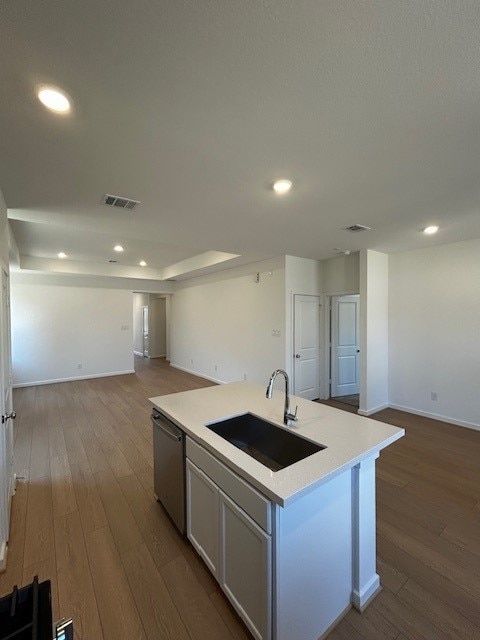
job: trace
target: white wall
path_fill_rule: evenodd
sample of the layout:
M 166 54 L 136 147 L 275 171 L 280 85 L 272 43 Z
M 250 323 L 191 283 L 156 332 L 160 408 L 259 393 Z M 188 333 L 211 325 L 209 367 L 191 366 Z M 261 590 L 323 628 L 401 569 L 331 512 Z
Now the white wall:
M 247 379 L 265 385 L 272 371 L 276 368 L 285 366 L 285 265 L 283 257 L 237 268 L 179 283 L 171 300 L 170 337 L 170 356 L 172 364 L 200 375 L 224 382 L 239 380 L 246 374 Z M 253 282 L 255 272 L 260 272 L 260 283 Z M 274 329 L 280 330 L 280 336 L 271 336 Z
M 130 292 L 137 291 L 164 294 L 168 293 L 172 291 L 175 283 L 171 282 L 138 279 L 110 276 L 82 275 L 78 274 L 44 273 L 25 270 L 14 270 L 16 283 L 51 285 L 107 289 L 114 290 L 118 289 L 122 290 L 126 290 Z
M 323 291 L 323 261 L 308 259 L 287 255 L 285 258 L 285 278 L 286 290 L 303 295 L 317 295 Z
M 0 261 L 8 270 L 9 260 L 9 235 L 7 215 L 7 209 L 5 201 L 1 189 L 0 192 Z
M 129 372 L 133 372 L 132 291 L 127 291 L 55 285 L 27 284 L 12 274 L 12 338 L 14 385 L 21 385 Z M 129 327 L 122 331 L 121 326 Z M 83 368 L 78 369 L 79 362 Z
M 285 368 L 288 374 L 293 378 L 294 369 L 293 356 L 294 303 L 294 295 L 316 295 L 320 297 L 320 302 L 322 302 L 323 281 L 323 262 L 311 259 L 307 259 L 291 256 L 285 256 L 285 299 L 286 309 L 285 332 L 285 345 L 286 359 Z
M 133 349 L 139 355 L 143 355 L 143 306 L 149 306 L 149 294 L 133 292 Z
M 343 255 L 322 261 L 323 271 L 323 292 L 328 295 L 339 295 L 359 293 L 360 287 L 360 280 L 359 251 L 348 255 Z
M 468 426 L 480 427 L 480 239 L 394 254 L 390 258 L 389 286 L 390 384 L 390 404 L 397 407 Z M 438 394 L 438 401 L 431 400 L 432 391 Z
M 171 306 L 171 302 L 172 296 L 168 295 L 165 299 L 165 306 L 166 328 L 166 357 L 167 361 L 170 361 L 170 328 Z
M 388 406 L 389 400 L 388 379 L 389 373 L 388 350 L 388 313 L 389 285 L 388 281 L 389 255 L 369 250 L 362 250 L 360 257 L 360 404 L 359 413 L 368 415 Z

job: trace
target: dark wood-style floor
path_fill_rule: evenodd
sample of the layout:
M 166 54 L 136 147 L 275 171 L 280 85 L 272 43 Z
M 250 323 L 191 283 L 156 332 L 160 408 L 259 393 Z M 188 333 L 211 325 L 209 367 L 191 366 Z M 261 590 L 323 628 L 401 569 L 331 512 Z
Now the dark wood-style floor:
M 331 400 L 342 403 L 343 404 L 347 404 L 352 406 L 358 409 L 359 405 L 359 394 L 351 394 L 351 395 L 332 397 Z
M 20 482 L 13 503 L 8 570 L 0 576 L 0 594 L 8 593 L 14 585 L 28 582 L 36 574 L 52 580 L 54 616 L 73 616 L 77 640 L 244 640 L 251 638 L 188 543 L 181 538 L 154 499 L 152 489 L 152 454 L 148 396 L 208 386 L 210 382 L 170 368 L 163 360 L 138 360 L 137 374 L 20 389 L 15 391 L 15 471 L 28 473 L 28 482 Z M 378 462 L 378 567 L 384 589 L 363 615 L 352 610 L 329 637 L 334 640 L 480 639 L 480 433 L 387 409 L 376 418 L 407 428 L 407 436 L 384 452 Z

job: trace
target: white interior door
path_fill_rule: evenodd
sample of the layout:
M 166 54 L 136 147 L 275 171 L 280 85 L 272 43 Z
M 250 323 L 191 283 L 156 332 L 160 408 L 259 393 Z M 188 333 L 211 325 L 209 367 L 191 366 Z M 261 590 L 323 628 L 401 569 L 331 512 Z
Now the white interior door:
M 143 306 L 143 346 L 143 353 L 144 357 L 149 357 L 149 310 L 148 306 Z
M 359 394 L 359 296 L 355 295 L 332 297 L 331 332 L 331 396 L 336 397 Z
M 311 400 L 319 398 L 320 392 L 320 300 L 318 296 L 294 295 L 294 394 L 301 397 Z
M 9 285 L 8 276 L 4 269 L 0 267 L 1 273 L 0 304 L 0 413 L 1 417 L 0 432 L 0 569 L 2 568 L 5 546 L 8 541 L 9 529 L 10 498 L 13 492 L 13 432 L 12 417 L 13 407 L 11 373 L 10 328 L 9 293 Z

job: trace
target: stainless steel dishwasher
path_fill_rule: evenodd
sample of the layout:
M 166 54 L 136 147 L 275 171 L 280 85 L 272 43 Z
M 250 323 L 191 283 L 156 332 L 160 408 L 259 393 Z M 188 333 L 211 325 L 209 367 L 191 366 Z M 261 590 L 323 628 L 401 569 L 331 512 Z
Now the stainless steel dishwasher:
M 185 534 L 185 436 L 184 432 L 154 408 L 151 417 L 153 428 L 154 478 L 154 490 L 157 500 L 161 502 L 181 533 Z

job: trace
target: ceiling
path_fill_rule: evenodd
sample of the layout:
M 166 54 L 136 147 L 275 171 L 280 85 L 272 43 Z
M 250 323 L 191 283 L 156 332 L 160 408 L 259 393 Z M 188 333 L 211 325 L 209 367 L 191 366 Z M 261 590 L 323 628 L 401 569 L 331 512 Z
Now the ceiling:
M 141 240 L 134 237 L 128 237 L 114 231 L 100 233 L 73 226 L 55 226 L 33 222 L 28 222 L 12 220 L 11 225 L 17 243 L 22 249 L 22 255 L 51 259 L 56 259 L 60 251 L 65 252 L 70 260 L 104 263 L 110 260 L 116 260 L 120 264 L 131 266 L 138 266 L 140 261 L 144 260 L 150 268 L 161 269 L 198 254 L 198 249 L 175 246 L 151 240 Z M 118 253 L 112 248 L 116 245 L 124 246 L 124 252 Z
M 21 254 L 43 258 L 64 250 L 80 263 L 109 260 L 113 244 L 121 241 L 126 250 L 122 258 L 136 265 L 142 257 L 157 268 L 212 250 L 242 255 L 242 260 L 285 254 L 322 259 L 335 255 L 335 247 L 352 250 L 367 248 L 390 252 L 480 236 L 480 4 L 477 0 L 448 2 L 381 0 L 245 0 L 241 2 L 177 0 L 154 2 L 123 0 L 62 0 L 15 0 L 0 4 L 0 77 L 3 99 L 0 108 L 0 181 Z M 48 82 L 63 88 L 73 98 L 73 113 L 58 117 L 42 107 L 35 96 L 35 85 Z M 133 213 L 99 204 L 107 192 L 142 201 Z M 280 198 L 270 189 L 273 179 L 288 177 L 295 183 L 289 195 Z M 373 228 L 355 235 L 342 229 L 356 222 Z M 437 236 L 425 237 L 420 230 L 431 223 L 441 226 Z

